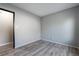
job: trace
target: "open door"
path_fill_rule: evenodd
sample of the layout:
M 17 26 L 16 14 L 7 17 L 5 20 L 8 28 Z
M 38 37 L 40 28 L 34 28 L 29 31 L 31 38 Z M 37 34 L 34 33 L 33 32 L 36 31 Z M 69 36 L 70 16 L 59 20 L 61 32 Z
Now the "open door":
M 5 9 L 0 8 L 0 49 L 3 49 L 3 50 L 6 49 L 7 46 L 8 48 L 15 48 L 15 37 L 14 37 L 14 19 L 15 19 L 15 13 L 11 11 Z M 3 48 L 4 48 L 4 49 Z

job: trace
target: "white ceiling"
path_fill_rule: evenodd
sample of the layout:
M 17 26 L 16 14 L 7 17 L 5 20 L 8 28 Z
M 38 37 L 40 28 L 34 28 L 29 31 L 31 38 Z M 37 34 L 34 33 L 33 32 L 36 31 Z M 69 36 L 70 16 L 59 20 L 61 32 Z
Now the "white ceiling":
M 75 6 L 79 5 L 79 4 L 75 3 L 13 3 L 14 6 L 21 8 L 34 14 L 42 17 L 43 16 L 49 15 L 49 14 L 58 12 L 66 9 L 71 8 Z

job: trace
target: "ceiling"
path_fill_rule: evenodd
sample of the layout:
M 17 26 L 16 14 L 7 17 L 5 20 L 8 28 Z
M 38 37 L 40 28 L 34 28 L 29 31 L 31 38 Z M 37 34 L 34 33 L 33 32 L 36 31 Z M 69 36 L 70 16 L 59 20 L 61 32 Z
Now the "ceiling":
M 34 14 L 41 17 L 44 16 L 49 15 L 49 14 L 58 12 L 66 9 L 74 7 L 79 5 L 79 4 L 75 3 L 13 3 L 12 5 L 16 6 L 17 7 L 21 8 Z

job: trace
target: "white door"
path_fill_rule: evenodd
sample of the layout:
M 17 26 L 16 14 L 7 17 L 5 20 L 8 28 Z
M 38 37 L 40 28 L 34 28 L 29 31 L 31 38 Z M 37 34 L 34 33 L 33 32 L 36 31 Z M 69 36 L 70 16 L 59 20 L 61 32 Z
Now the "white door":
M 9 11 L 0 10 L 0 46 L 5 46 L 3 45 L 11 44 L 13 39 L 13 13 L 7 12 Z

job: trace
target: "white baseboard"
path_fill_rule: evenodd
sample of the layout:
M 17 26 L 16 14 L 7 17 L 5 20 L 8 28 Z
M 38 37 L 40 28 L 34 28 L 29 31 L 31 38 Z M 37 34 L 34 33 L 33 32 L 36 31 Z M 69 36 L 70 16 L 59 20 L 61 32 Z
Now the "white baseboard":
M 27 45 L 34 42 L 39 41 L 37 40 L 32 40 L 30 41 L 29 41 L 23 44 L 17 46 L 16 44 L 15 48 L 23 47 L 21 46 Z M 39 40 L 40 40 L 40 39 L 39 38 Z
M 62 45 L 71 47 L 76 48 L 78 48 L 79 50 L 79 47 L 74 46 L 66 44 L 61 43 L 48 40 L 43 39 L 41 40 L 52 42 L 50 43 L 54 43 Z
M 7 42 L 9 43 L 1 44 L 0 45 L 1 46 L 7 45 L 13 43 L 11 42 Z

